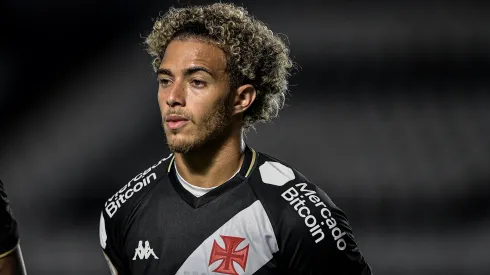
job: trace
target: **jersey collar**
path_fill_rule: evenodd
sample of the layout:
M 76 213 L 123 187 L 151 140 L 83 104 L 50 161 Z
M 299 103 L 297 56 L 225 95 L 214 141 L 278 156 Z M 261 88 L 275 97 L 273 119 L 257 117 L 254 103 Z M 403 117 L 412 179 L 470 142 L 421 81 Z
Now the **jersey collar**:
M 171 160 L 169 166 L 169 178 L 172 185 L 175 190 L 183 200 L 193 208 L 198 208 L 204 205 L 230 190 L 233 189 L 241 183 L 248 179 L 255 166 L 257 157 L 257 153 L 253 149 L 246 145 L 245 150 L 245 154 L 243 162 L 241 167 L 238 173 L 234 177 L 200 197 L 196 197 L 182 186 L 180 182 L 178 181 L 174 165 L 173 166 L 174 156 Z

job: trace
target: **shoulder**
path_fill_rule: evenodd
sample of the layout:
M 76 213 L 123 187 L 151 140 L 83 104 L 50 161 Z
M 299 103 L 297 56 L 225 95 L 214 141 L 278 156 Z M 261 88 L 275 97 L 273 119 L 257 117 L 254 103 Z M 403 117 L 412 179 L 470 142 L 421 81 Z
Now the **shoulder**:
M 4 187 L 3 183 L 0 179 L 0 202 L 5 205 L 8 204 L 8 201 L 6 193 Z
M 14 250 L 19 240 L 19 238 L 17 226 L 17 222 L 13 215 L 11 210 L 9 201 L 2 182 L 0 180 L 0 244 L 0 258 L 4 257 Z
M 315 204 L 320 202 L 319 193 L 320 189 L 314 184 L 309 181 L 304 175 L 287 163 L 269 155 L 262 153 L 258 153 L 256 168 L 251 176 L 250 184 L 257 197 L 274 216 L 281 215 L 288 215 L 293 212 L 286 210 L 288 206 L 292 205 L 295 198 L 302 199 L 306 199 L 311 203 Z
M 266 154 L 260 153 L 257 162 L 256 170 L 251 181 L 251 185 L 256 195 L 263 205 L 276 227 L 278 232 L 286 233 L 282 229 L 287 228 L 287 234 L 297 234 L 309 239 L 313 243 L 328 242 L 334 244 L 340 250 L 345 249 L 346 242 L 341 238 L 347 233 L 338 227 L 339 222 L 343 223 L 346 219 L 344 213 L 336 206 L 325 192 L 315 184 L 311 182 L 302 174 L 287 163 L 270 156 Z
M 125 217 L 132 209 L 144 196 L 150 192 L 157 181 L 158 181 L 168 173 L 168 168 L 173 158 L 173 154 L 170 155 L 160 160 L 151 166 L 137 174 L 126 183 L 105 202 L 103 211 L 103 215 L 107 219 L 118 219 L 118 217 Z
M 265 153 L 259 152 L 256 162 L 255 168 L 251 176 L 250 183 L 256 195 L 267 201 L 270 200 L 274 203 L 284 202 L 282 204 L 286 203 L 282 195 L 283 193 L 287 193 L 290 188 L 293 187 L 316 189 L 318 187 L 309 181 L 305 176 L 285 161 L 280 160 Z
M 325 263 L 329 263 L 327 269 L 336 274 L 371 274 L 370 268 L 359 250 L 354 238 L 352 229 L 344 212 L 336 206 L 325 192 L 288 164 L 265 154 L 260 154 L 256 168 L 251 176 L 250 184 L 256 195 L 261 202 L 268 215 L 277 238 L 281 265 L 287 270 L 295 271 L 299 273 L 318 274 L 325 274 Z
M 122 243 L 124 238 L 124 234 L 129 220 L 137 209 L 140 203 L 151 191 L 158 181 L 168 174 L 168 169 L 173 159 L 173 153 L 171 155 L 160 160 L 143 171 L 137 174 L 126 183 L 105 202 L 100 218 L 99 227 L 99 235 L 101 247 L 106 255 L 110 256 L 113 261 L 116 257 L 117 251 L 122 251 L 123 247 Z

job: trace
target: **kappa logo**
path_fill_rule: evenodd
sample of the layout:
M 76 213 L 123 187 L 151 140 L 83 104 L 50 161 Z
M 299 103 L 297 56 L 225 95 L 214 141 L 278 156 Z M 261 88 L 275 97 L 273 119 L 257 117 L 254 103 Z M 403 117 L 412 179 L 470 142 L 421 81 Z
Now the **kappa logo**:
M 239 245 L 246 239 L 244 238 L 230 236 L 226 236 L 220 235 L 225 245 L 224 249 L 214 240 L 209 263 L 208 266 L 219 260 L 223 260 L 217 268 L 212 271 L 215 272 L 233 275 L 238 275 L 233 264 L 235 261 L 245 272 L 248 257 L 249 245 L 246 246 L 240 250 L 236 250 Z
M 140 260 L 147 259 L 151 256 L 153 256 L 155 260 L 156 259 L 159 259 L 155 254 L 153 250 L 149 245 L 149 241 L 145 241 L 145 247 L 143 247 L 143 241 L 139 241 L 138 247 L 135 250 L 135 254 L 133 258 L 134 261 L 138 256 Z

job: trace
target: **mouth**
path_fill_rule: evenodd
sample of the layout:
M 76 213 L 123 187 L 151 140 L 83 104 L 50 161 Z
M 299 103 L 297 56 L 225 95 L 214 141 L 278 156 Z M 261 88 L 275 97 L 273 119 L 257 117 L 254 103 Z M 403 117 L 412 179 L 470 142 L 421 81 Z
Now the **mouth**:
M 180 128 L 181 128 L 187 124 L 189 120 L 186 118 L 182 116 L 176 115 L 170 115 L 168 116 L 167 116 L 165 121 L 167 125 L 170 130 L 176 130 Z

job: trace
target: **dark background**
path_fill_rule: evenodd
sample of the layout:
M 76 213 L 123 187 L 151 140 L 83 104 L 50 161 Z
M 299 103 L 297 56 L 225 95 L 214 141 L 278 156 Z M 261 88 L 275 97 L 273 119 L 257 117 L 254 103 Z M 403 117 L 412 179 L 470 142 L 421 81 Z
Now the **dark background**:
M 490 274 L 490 222 L 488 213 L 490 194 L 490 99 L 488 70 L 490 63 L 490 10 L 488 6 L 464 1 L 449 3 L 428 1 L 240 1 L 276 32 L 288 35 L 292 56 L 302 69 L 291 78 L 291 95 L 287 101 L 288 106 L 272 124 L 260 125 L 248 135 L 248 143 L 259 151 L 265 151 L 291 164 L 324 189 L 349 217 L 361 249 L 377 274 Z M 151 29 L 153 19 L 171 5 L 208 2 L 58 0 L 36 1 L 7 0 L 0 3 L 0 177 L 4 182 L 19 224 L 25 260 L 30 274 L 110 274 L 99 247 L 98 222 L 104 201 L 130 179 L 167 154 L 156 97 L 157 87 L 149 56 L 144 52 L 143 39 Z

